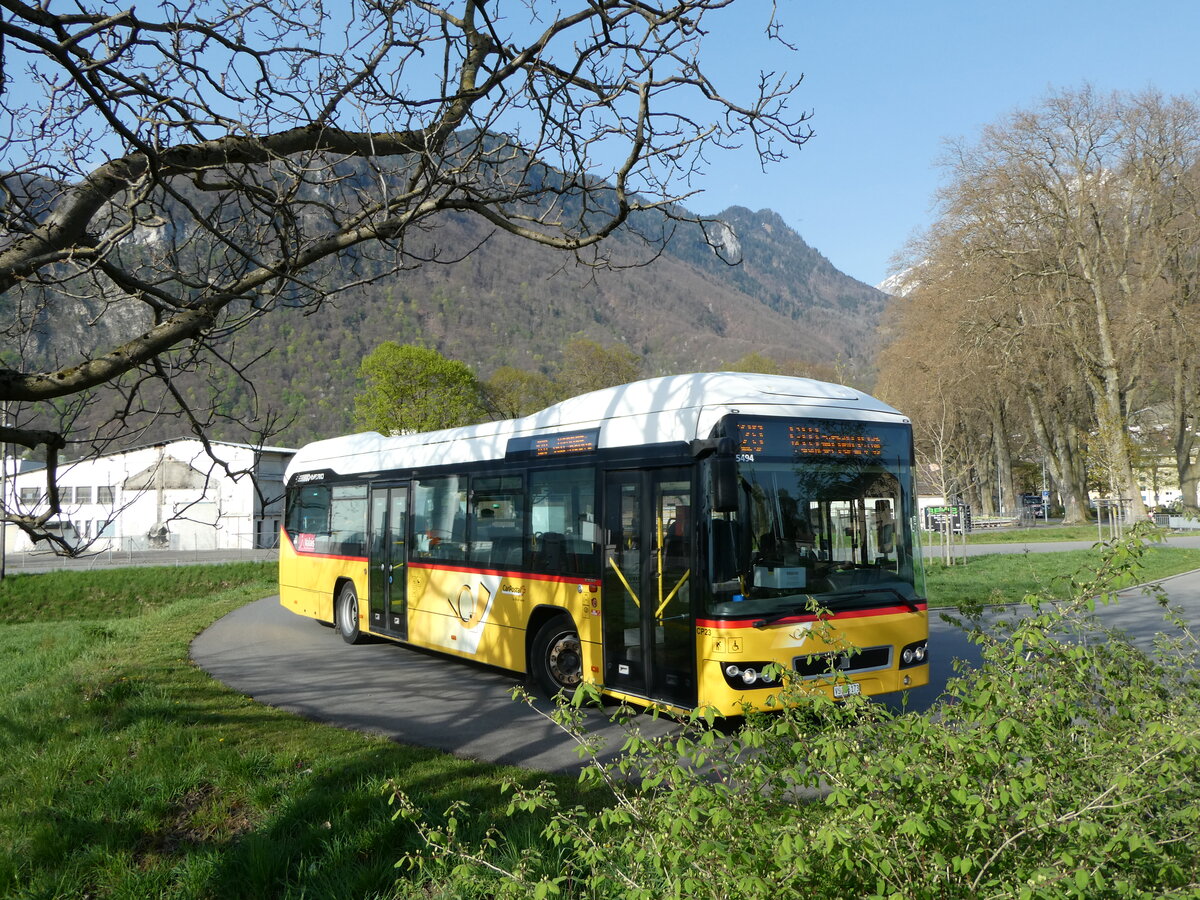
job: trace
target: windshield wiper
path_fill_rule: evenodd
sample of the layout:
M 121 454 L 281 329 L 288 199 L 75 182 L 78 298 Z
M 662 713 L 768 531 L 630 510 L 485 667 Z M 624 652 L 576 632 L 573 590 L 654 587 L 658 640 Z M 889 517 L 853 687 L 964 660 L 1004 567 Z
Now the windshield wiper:
M 893 595 L 904 605 L 914 612 L 920 612 L 920 605 L 914 600 L 893 587 L 880 586 L 865 588 L 828 595 L 822 595 L 830 600 L 837 600 L 862 597 L 875 593 L 885 593 Z M 812 609 L 807 604 L 803 607 L 795 607 L 764 617 L 753 622 L 753 627 L 761 629 L 787 618 Z M 825 609 L 824 603 L 816 608 L 818 613 Z
M 773 614 L 757 620 L 752 623 L 753 627 L 761 629 L 789 617 L 810 611 L 810 605 L 806 604 L 802 606 L 796 606 Z
M 920 606 L 915 600 L 893 587 L 883 586 L 867 587 L 849 591 L 833 593 L 828 597 L 839 600 L 844 598 L 861 597 L 874 593 L 887 593 L 893 595 L 913 612 L 920 612 Z

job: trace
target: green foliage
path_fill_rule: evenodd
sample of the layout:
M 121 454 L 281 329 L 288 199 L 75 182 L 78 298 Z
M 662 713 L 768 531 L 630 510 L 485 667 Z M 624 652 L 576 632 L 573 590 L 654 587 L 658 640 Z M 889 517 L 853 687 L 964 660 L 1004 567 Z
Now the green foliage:
M 115 569 L 67 570 L 33 574 L 10 574 L 0 582 L 0 623 L 101 619 L 138 614 L 179 600 L 203 596 L 251 583 L 274 581 L 278 566 L 273 562 L 242 562 L 219 565 L 209 565 Z
M 623 346 L 605 347 L 594 341 L 579 336 L 569 341 L 563 351 L 562 359 L 555 379 L 560 389 L 560 397 L 564 399 L 592 391 L 636 381 L 642 377 L 641 360 L 633 351 Z
M 847 374 L 839 372 L 835 366 L 792 358 L 777 359 L 754 350 L 727 366 L 728 371 L 809 378 L 833 382 L 848 382 Z
M 499 367 L 485 385 L 484 389 L 492 409 L 500 418 L 517 418 L 536 412 L 552 404 L 559 398 L 560 390 L 551 377 L 539 372 L 531 372 L 508 366 Z
M 467 840 L 457 826 L 472 816 L 460 803 L 434 823 L 399 791 L 400 816 L 412 823 L 426 848 L 403 863 L 439 873 L 460 894 L 507 897 L 760 898 L 1016 898 L 1197 896 L 1200 884 L 1200 691 L 1197 639 L 1168 613 L 1176 635 L 1151 656 L 1104 628 L 1090 615 L 1097 598 L 1111 599 L 1114 582 L 1137 565 L 1145 547 L 1139 537 L 1109 549 L 1096 574 L 1079 577 L 1067 603 L 1031 596 L 1024 616 L 972 629 L 984 662 L 951 681 L 943 698 L 928 713 L 892 712 L 882 704 L 856 699 L 838 705 L 791 682 L 783 709 L 747 717 L 743 727 L 727 735 L 696 714 L 672 737 L 646 740 L 632 724 L 620 761 L 587 768 L 585 782 L 603 785 L 611 800 L 598 810 L 562 802 L 547 785 L 533 791 L 514 788 L 510 812 L 542 809 L 552 816 L 544 851 L 504 854 L 505 836 L 499 828 L 481 842 Z M 556 715 L 586 743 L 577 709 L 566 706 Z
M 550 375 L 505 366 L 498 369 L 483 387 L 489 404 L 498 417 L 511 418 L 531 414 L 559 401 L 592 391 L 633 382 L 643 377 L 639 358 L 629 349 L 621 346 L 605 347 L 594 341 L 576 336 L 564 346 L 561 361 Z
M 91 597 L 86 580 L 53 573 L 5 580 L 6 604 L 19 608 L 47 587 L 61 591 L 61 620 L 0 624 L 0 881 L 0 898 L 173 898 L 195 900 L 287 897 L 338 900 L 419 896 L 452 898 L 435 884 L 395 881 L 396 853 L 418 849 L 416 838 L 393 823 L 383 792 L 389 782 L 439 805 L 462 800 L 481 812 L 482 823 L 464 825 L 462 838 L 479 841 L 507 803 L 500 784 L 515 781 L 532 788 L 536 775 L 474 764 L 448 755 L 319 724 L 261 705 L 222 686 L 189 661 L 188 647 L 195 634 L 221 615 L 277 590 L 271 568 L 232 565 L 159 570 L 154 574 L 180 595 L 159 605 L 118 607 Z M 140 569 L 87 573 L 110 593 L 116 580 L 147 581 Z M 521 817 L 510 822 L 511 834 L 536 841 L 545 820 Z M 200 582 L 225 586 L 203 593 Z
M 482 388 L 473 372 L 464 363 L 446 358 L 434 349 L 416 346 L 403 346 L 387 340 L 364 358 L 358 373 L 365 382 L 364 390 L 355 399 L 355 422 L 356 426 L 386 434 L 428 431 L 465 425 L 481 421 L 486 418 Z

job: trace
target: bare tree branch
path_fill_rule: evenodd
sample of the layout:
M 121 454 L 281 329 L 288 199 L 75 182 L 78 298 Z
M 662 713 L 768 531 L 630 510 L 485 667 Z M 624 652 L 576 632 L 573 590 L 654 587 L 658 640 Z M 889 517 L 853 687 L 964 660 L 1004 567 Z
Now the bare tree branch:
M 610 264 L 596 248 L 616 232 L 636 229 L 635 214 L 662 211 L 644 235 L 647 262 L 661 252 L 709 152 L 750 141 L 765 164 L 808 140 L 807 114 L 788 109 L 798 78 L 764 72 L 751 96 L 732 99 L 704 70 L 722 15 L 745 14 L 734 0 L 571 0 L 551 8 L 532 2 L 361 0 L 327 6 L 307 0 L 196 0 L 142 9 L 103 0 L 80 0 L 68 7 L 0 0 L 0 31 L 4 52 L 0 108 L 0 303 L 7 304 L 0 346 L 0 400 L 24 411 L 5 431 L 10 442 L 54 456 L 67 447 L 67 429 L 50 427 L 56 404 L 116 384 L 112 422 L 91 436 L 92 448 L 117 443 L 141 414 L 172 410 L 199 434 L 213 421 L 174 381 L 215 361 L 246 376 L 219 347 L 262 315 L 287 310 L 312 311 L 340 290 L 424 264 L 460 260 L 471 247 L 417 250 L 409 239 L 454 215 L 479 217 L 492 228 L 571 254 L 590 267 Z M 46 350 L 45 328 L 84 309 L 92 341 Z M 764 10 L 764 40 L 782 42 L 778 9 Z

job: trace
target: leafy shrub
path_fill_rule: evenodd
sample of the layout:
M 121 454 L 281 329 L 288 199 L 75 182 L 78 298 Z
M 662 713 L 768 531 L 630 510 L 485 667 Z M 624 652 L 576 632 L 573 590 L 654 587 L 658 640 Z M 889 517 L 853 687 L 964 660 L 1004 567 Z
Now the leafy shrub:
M 617 764 L 591 764 L 582 778 L 605 784 L 611 802 L 599 809 L 562 806 L 551 790 L 515 791 L 510 810 L 543 809 L 551 816 L 540 850 L 511 852 L 500 828 L 470 847 L 458 837 L 457 823 L 470 812 L 459 806 L 435 823 L 399 792 L 394 798 L 424 840 L 425 850 L 401 863 L 438 871 L 461 895 L 665 898 L 899 897 L 1085 897 L 1200 896 L 1200 690 L 1196 639 L 1177 616 L 1165 612 L 1172 637 L 1147 654 L 1094 618 L 1095 600 L 1112 601 L 1112 584 L 1136 565 L 1145 545 L 1142 532 L 1107 550 L 1098 573 L 1074 579 L 1069 602 L 1030 597 L 1021 614 L 1002 621 L 993 610 L 986 631 L 975 609 L 965 623 L 982 649 L 982 664 L 953 678 L 940 702 L 924 713 L 894 713 L 866 699 L 837 704 L 790 684 L 783 709 L 748 715 L 740 728 L 727 734 L 698 713 L 669 738 L 645 740 L 630 719 L 628 740 Z M 587 744 L 578 705 L 560 707 L 556 718 Z

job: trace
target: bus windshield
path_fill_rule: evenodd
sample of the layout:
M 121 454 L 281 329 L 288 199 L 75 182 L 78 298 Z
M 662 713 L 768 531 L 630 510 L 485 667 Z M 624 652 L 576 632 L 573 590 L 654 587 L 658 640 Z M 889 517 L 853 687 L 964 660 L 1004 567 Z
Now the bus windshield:
M 892 453 L 851 451 L 845 455 L 798 453 L 787 462 L 758 451 L 739 453 L 738 480 L 741 495 L 737 513 L 715 513 L 710 523 L 710 614 L 784 618 L 817 607 L 832 611 L 897 605 L 914 607 L 920 599 L 910 526 L 911 506 L 907 444 L 885 433 L 883 443 L 892 447 Z M 885 430 L 875 425 L 872 438 Z

